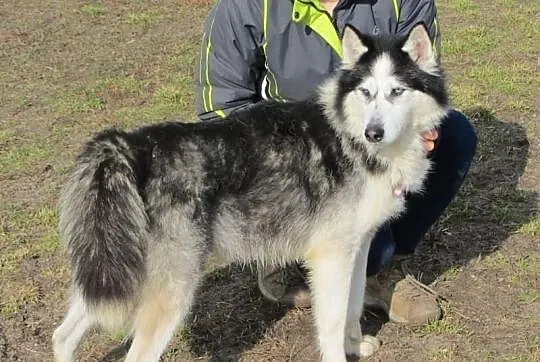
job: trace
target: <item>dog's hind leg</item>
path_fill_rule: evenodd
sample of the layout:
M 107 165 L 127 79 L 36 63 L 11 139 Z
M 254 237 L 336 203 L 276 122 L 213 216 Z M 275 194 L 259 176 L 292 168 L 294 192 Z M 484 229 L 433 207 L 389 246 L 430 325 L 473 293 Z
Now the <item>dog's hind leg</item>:
M 355 250 L 333 240 L 320 242 L 311 249 L 306 256 L 306 261 L 310 271 L 310 280 L 313 297 L 313 307 L 320 351 L 323 362 L 345 362 L 346 358 L 344 345 L 347 310 L 347 305 L 354 262 Z
M 60 362 L 74 361 L 74 354 L 81 340 L 85 334 L 96 322 L 92 315 L 89 312 L 81 296 L 76 292 L 72 294 L 69 310 L 61 325 L 55 330 L 52 337 L 54 354 L 55 361 Z
M 177 294 L 176 295 L 162 291 L 150 292 L 145 296 L 137 313 L 133 330 L 131 346 L 126 357 L 126 362 L 145 362 L 158 361 L 178 326 L 184 318 L 188 309 L 184 307 L 188 300 L 192 300 L 192 296 L 188 295 L 181 296 Z
M 369 240 L 365 240 L 362 244 L 360 249 L 355 258 L 355 264 L 352 276 L 351 291 L 348 306 L 345 342 L 345 354 L 360 357 L 368 357 L 377 351 L 380 345 L 380 341 L 375 337 L 368 335 L 363 335 L 361 329 L 360 320 L 362 315 L 364 302 L 366 278 L 367 260 L 370 244 Z
M 126 362 L 147 362 L 158 361 L 165 350 L 176 329 L 182 324 L 190 310 L 198 284 L 202 276 L 200 256 L 191 250 L 187 244 L 180 241 L 161 242 L 149 257 L 149 276 L 145 284 L 138 307 L 135 313 L 132 334 L 132 343 L 126 358 Z

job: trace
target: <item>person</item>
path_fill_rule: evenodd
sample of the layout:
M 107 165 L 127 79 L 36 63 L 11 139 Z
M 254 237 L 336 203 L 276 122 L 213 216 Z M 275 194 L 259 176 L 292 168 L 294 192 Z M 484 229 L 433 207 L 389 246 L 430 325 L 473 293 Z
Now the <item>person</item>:
M 427 26 L 437 55 L 441 55 L 441 36 L 435 0 L 388 0 L 370 1 L 348 0 L 222 0 L 213 6 L 205 22 L 198 70 L 196 74 L 197 112 L 200 122 L 218 119 L 265 100 L 294 101 L 310 97 L 321 82 L 339 66 L 342 54 L 340 39 L 346 23 L 363 33 L 374 34 L 406 34 L 415 25 L 422 22 Z M 436 297 L 422 284 L 406 274 L 406 262 L 430 227 L 439 217 L 457 193 L 467 173 L 476 148 L 476 136 L 473 126 L 462 113 L 453 109 L 443 121 L 439 129 L 426 132 L 423 136 L 425 146 L 435 165 L 426 182 L 424 194 L 408 195 L 406 212 L 399 218 L 382 227 L 372 241 L 368 261 L 365 307 L 382 307 L 394 322 L 418 325 L 441 317 L 441 310 Z M 263 295 L 270 300 L 301 306 L 310 306 L 309 289 L 304 281 L 295 275 L 306 275 L 301 266 L 258 270 L 259 287 Z

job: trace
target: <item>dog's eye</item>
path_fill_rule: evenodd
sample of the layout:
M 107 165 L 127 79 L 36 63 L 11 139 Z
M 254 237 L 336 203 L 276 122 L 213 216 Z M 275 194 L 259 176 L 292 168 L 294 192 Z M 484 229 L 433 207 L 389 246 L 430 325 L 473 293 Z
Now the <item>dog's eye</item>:
M 400 96 L 406 90 L 403 88 L 393 88 L 390 93 L 391 96 L 394 97 Z
M 364 88 L 359 88 L 359 91 L 367 98 L 371 97 L 370 96 L 370 93 L 368 89 Z

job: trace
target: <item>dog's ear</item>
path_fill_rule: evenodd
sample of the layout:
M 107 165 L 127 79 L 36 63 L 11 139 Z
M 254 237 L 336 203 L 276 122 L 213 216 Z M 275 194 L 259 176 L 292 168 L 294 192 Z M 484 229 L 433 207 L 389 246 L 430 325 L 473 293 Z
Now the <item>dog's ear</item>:
M 345 66 L 353 67 L 364 53 L 368 51 L 368 48 L 362 39 L 361 36 L 355 29 L 348 25 L 345 25 L 342 41 L 343 57 L 342 61 Z
M 432 43 L 425 25 L 421 23 L 413 27 L 408 36 L 402 48 L 402 50 L 409 54 L 412 60 L 423 70 L 429 72 L 436 68 L 437 62 L 433 48 Z

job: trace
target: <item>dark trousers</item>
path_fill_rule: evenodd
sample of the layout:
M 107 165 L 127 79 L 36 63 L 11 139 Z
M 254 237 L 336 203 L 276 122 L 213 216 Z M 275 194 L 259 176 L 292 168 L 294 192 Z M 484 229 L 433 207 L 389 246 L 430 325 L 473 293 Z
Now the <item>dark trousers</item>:
M 423 194 L 412 194 L 407 196 L 405 211 L 400 217 L 381 228 L 374 237 L 369 251 L 367 272 L 368 276 L 374 275 L 392 260 L 393 256 L 413 253 L 416 247 L 430 227 L 440 216 L 457 193 L 469 169 L 470 164 L 476 150 L 476 134 L 470 121 L 460 112 L 452 111 L 443 121 L 439 131 L 438 143 L 431 155 L 434 165 L 426 180 Z

